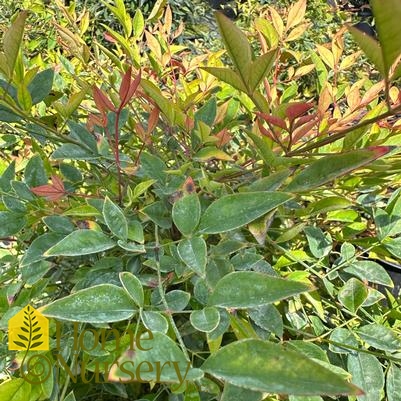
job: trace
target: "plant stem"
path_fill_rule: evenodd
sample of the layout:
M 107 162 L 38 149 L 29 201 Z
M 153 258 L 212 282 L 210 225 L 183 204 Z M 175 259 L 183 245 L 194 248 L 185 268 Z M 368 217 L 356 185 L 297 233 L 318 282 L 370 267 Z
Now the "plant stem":
M 114 134 L 115 138 L 115 159 L 117 168 L 118 182 L 118 202 L 121 206 L 122 202 L 122 183 L 121 166 L 119 152 L 119 123 L 120 115 L 122 110 L 123 109 L 119 108 L 116 112 L 115 119 L 115 124 L 114 128 L 115 132 Z

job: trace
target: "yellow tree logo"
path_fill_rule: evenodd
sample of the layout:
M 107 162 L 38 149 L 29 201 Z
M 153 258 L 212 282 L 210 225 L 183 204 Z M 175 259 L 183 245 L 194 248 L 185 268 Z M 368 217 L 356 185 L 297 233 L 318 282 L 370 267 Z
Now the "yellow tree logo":
M 46 318 L 39 312 L 29 305 L 27 306 L 10 319 L 8 325 L 8 350 L 49 350 L 49 334 L 48 336 L 49 326 L 48 319 Z

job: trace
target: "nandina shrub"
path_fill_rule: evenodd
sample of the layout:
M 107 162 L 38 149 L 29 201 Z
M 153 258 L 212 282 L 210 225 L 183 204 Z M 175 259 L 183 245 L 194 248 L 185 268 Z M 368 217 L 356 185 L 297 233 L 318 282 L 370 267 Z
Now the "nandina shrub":
M 108 6 L 121 25 L 120 31 L 104 25 L 107 46 L 87 43 L 79 36 L 90 21 L 76 24 L 77 14 L 60 6 L 64 17 L 54 22 L 60 47 L 49 58 L 55 65 L 23 57 L 26 11 L 19 14 L 2 37 L 3 51 L 0 55 L 1 89 L 0 118 L 3 126 L 0 189 L 1 282 L 2 378 L 0 393 L 3 399 L 61 399 L 256 400 L 337 398 L 396 399 L 399 376 L 399 305 L 393 282 L 383 265 L 397 265 L 400 255 L 398 130 L 399 90 L 393 83 L 400 75 L 401 34 L 388 39 L 388 31 L 397 33 L 401 9 L 396 0 L 385 11 L 372 1 L 378 32 L 377 42 L 352 27 L 348 29 L 384 79 L 375 83 L 370 76 L 353 83 L 346 82 L 347 72 L 359 56 L 344 54 L 344 29 L 311 52 L 294 51 L 290 46 L 307 28 L 306 1 L 299 0 L 283 16 L 270 7 L 246 34 L 222 14 L 215 14 L 225 50 L 192 56 L 177 40 L 184 27 L 173 28 L 171 9 L 156 5 L 148 22 L 138 10 L 132 20 L 121 1 Z M 299 84 L 307 74 L 314 78 L 316 98 L 306 97 Z

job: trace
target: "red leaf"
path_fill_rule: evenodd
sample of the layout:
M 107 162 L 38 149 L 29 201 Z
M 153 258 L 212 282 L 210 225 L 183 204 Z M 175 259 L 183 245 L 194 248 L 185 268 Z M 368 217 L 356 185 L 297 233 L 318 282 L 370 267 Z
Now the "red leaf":
M 127 101 L 120 107 L 123 107 L 131 100 L 137 89 L 141 81 L 141 72 L 140 70 L 134 81 L 131 82 L 127 98 Z
M 153 131 L 157 124 L 159 117 L 159 110 L 156 106 L 151 112 L 149 116 L 148 122 L 147 133 L 149 134 Z
M 263 125 L 262 121 L 258 120 L 257 123 L 258 123 L 258 127 L 262 135 L 266 136 L 270 138 L 274 141 L 275 141 L 275 139 L 272 133 L 266 129 Z
M 189 176 L 185 181 L 183 185 L 183 191 L 188 194 L 195 193 L 196 191 L 196 187 L 194 182 L 192 178 L 192 177 Z
M 232 137 L 226 128 L 222 130 L 215 135 L 219 140 L 216 144 L 217 147 L 221 147 L 231 141 Z
M 298 117 L 299 117 L 304 114 L 313 107 L 313 103 L 306 103 L 296 102 L 298 103 L 293 103 L 288 106 L 285 113 L 291 123 Z
M 131 82 L 132 68 L 130 66 L 123 76 L 122 79 L 119 91 L 119 95 L 121 104 L 125 102 L 128 94 Z
M 288 131 L 287 128 L 285 121 L 278 117 L 271 115 L 270 115 L 263 113 L 258 113 L 258 115 L 270 124 L 274 125 L 287 131 Z
M 300 117 L 296 122 L 293 127 L 293 131 L 294 130 L 300 127 L 305 124 L 314 119 L 316 119 L 317 115 L 317 113 L 314 113 L 312 114 Z
M 52 184 L 47 184 L 31 188 L 30 189 L 34 194 L 38 196 L 45 197 L 47 200 L 56 201 L 60 199 L 67 194 L 63 183 L 61 179 L 57 176 L 53 175 L 52 178 Z
M 95 103 L 98 109 L 101 113 L 104 113 L 108 111 L 108 110 L 112 111 L 116 110 L 113 104 L 110 100 L 104 93 L 104 92 L 95 86 L 93 88 L 93 95 Z
M 308 134 L 316 132 L 311 129 L 319 122 L 315 121 L 311 121 L 311 122 L 305 124 L 298 128 L 299 129 L 294 130 L 292 140 L 293 138 L 293 143 L 295 144 L 303 137 Z
M 375 153 L 375 158 L 378 158 L 390 152 L 397 147 L 393 146 L 370 146 L 372 147 L 368 147 L 367 149 Z
M 120 102 L 120 110 L 130 101 L 139 85 L 141 80 L 141 70 L 138 74 L 134 81 L 131 80 L 132 70 L 131 66 L 123 76 L 121 83 L 119 92 Z
M 117 43 L 117 42 L 114 37 L 109 34 L 110 33 L 105 32 L 104 35 L 104 39 L 109 42 L 112 43 Z
M 88 116 L 87 125 L 89 131 L 93 131 L 93 130 L 95 126 L 106 127 L 107 125 L 107 115 L 105 114 L 91 114 Z

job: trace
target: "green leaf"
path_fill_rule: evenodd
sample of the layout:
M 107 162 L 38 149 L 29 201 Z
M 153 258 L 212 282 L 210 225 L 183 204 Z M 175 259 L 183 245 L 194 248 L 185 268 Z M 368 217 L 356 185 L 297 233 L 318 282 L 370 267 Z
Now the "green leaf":
M 194 116 L 195 122 L 195 126 L 197 122 L 201 121 L 207 125 L 207 126 L 212 127 L 214 123 L 216 117 L 217 111 L 217 107 L 216 98 L 212 97 L 201 107 L 197 110 Z
M 147 20 L 150 22 L 157 20 L 161 15 L 166 4 L 167 0 L 157 0 L 155 3 Z
M 253 56 L 249 42 L 245 34 L 228 18 L 222 12 L 216 12 L 215 17 L 223 40 L 226 48 L 231 58 L 241 77 L 243 84 L 249 81 L 249 65 L 251 64 Z
M 76 401 L 76 399 L 73 391 L 71 391 L 64 399 L 64 401 Z
M 326 67 L 325 65 L 318 55 L 314 51 L 310 51 L 310 55 L 313 62 L 315 64 L 316 70 L 318 77 L 318 84 L 319 82 L 318 88 L 319 92 L 325 87 L 327 80 L 328 76 L 328 72 Z
M 378 324 L 374 323 L 360 327 L 357 331 L 358 335 L 367 343 L 377 349 L 385 351 L 394 352 L 401 350 L 401 340 L 395 332 L 389 328 Z
M 216 159 L 218 160 L 222 160 L 229 161 L 234 160 L 228 154 L 214 146 L 207 146 L 198 151 L 194 156 L 194 160 L 204 162 Z
M 352 375 L 352 383 L 363 390 L 364 394 L 357 397 L 358 401 L 381 401 L 381 394 L 384 384 L 384 377 L 381 365 L 377 358 L 372 355 L 361 352 L 357 354 L 349 354 L 347 364 L 348 370 Z
M 336 327 L 330 334 L 330 340 L 338 344 L 329 344 L 329 348 L 331 352 L 338 353 L 350 353 L 354 352 L 353 348 L 358 348 L 358 342 L 353 332 L 349 330 L 340 327 Z M 351 346 L 352 348 L 348 348 L 346 346 L 342 347 L 339 344 Z
M 145 26 L 145 23 L 143 15 L 140 9 L 138 8 L 135 13 L 134 15 L 133 22 L 133 33 L 135 38 L 139 38 L 142 34 L 144 30 Z
M 284 169 L 270 174 L 267 176 L 256 180 L 250 183 L 249 187 L 244 187 L 246 192 L 271 191 L 277 190 L 290 175 L 290 170 Z
M 284 330 L 283 321 L 282 317 L 280 313 L 274 305 L 270 304 L 265 304 L 267 305 L 262 305 L 255 308 L 249 309 L 248 313 L 250 318 L 260 327 L 271 332 L 280 338 L 282 338 Z
M 139 279 L 134 275 L 130 272 L 121 272 L 119 275 L 120 280 L 124 288 L 130 296 L 135 302 L 139 307 L 143 307 L 144 301 L 144 294 L 142 285 Z
M 0 212 L 0 237 L 6 237 L 11 236 L 16 234 L 25 226 L 26 222 L 26 216 L 7 211 L 2 211 L 4 212 Z
M 384 8 L 381 0 L 371 0 L 371 5 L 375 20 L 375 29 L 376 29 L 381 47 L 381 51 L 385 68 L 386 76 L 388 75 L 390 69 L 401 54 L 401 26 L 400 22 L 401 18 L 401 3 L 397 0 L 386 0 L 386 5 Z
M 202 67 L 202 69 L 214 76 L 220 80 L 230 85 L 234 88 L 242 92 L 247 93 L 247 89 L 240 76 L 234 71 L 228 68 L 218 67 Z
M 24 172 L 24 176 L 25 182 L 30 188 L 46 184 L 48 183 L 48 178 L 45 170 L 43 161 L 39 155 L 35 155 L 29 160 L 27 164 Z
M 258 87 L 262 81 L 271 70 L 277 54 L 277 50 L 274 49 L 260 56 L 250 64 L 248 75 L 249 80 L 247 86 L 252 94 Z
M 32 107 L 32 101 L 31 96 L 28 89 L 26 85 L 23 82 L 18 85 L 17 90 L 17 96 L 18 102 L 22 109 L 29 112 Z
M 44 254 L 49 248 L 53 246 L 61 240 L 64 236 L 63 234 L 52 232 L 48 232 L 35 238 L 25 252 L 21 260 L 20 265 L 22 267 L 39 261 L 45 258 Z
M 12 78 L 14 70 L 18 55 L 19 54 L 23 38 L 24 29 L 25 23 L 28 13 L 27 11 L 21 11 L 8 30 L 4 33 L 3 40 L 3 47 L 5 56 L 7 61 L 9 78 Z
M 44 256 L 78 256 L 101 252 L 112 248 L 117 244 L 102 232 L 84 229 L 80 229 L 72 232 L 59 242 L 45 252 Z
M 379 146 L 340 154 L 325 156 L 312 163 L 301 172 L 295 176 L 285 190 L 291 192 L 300 192 L 309 190 L 313 188 L 318 187 L 369 163 L 378 158 L 384 155 L 391 150 L 390 147 L 382 146 Z
M 183 235 L 188 236 L 192 234 L 199 223 L 201 212 L 201 208 L 199 200 L 198 195 L 194 193 L 194 194 L 185 195 L 181 198 L 176 201 L 173 205 L 172 212 L 172 218 L 174 223 L 178 229 Z
M 225 382 L 223 393 L 221 397 L 221 401 L 260 401 L 263 397 L 263 393 L 254 391 L 234 385 L 228 382 Z
M 191 313 L 190 317 L 190 321 L 192 325 L 195 329 L 199 331 L 208 333 L 213 331 L 219 325 L 220 319 L 220 315 L 218 309 L 214 307 L 206 307 L 201 310 L 195 310 Z
M 272 393 L 300 395 L 313 395 L 360 394 L 359 389 L 344 380 L 298 352 L 287 349 L 281 345 L 254 339 L 248 339 L 232 343 L 224 347 L 208 358 L 202 366 L 202 370 L 218 378 L 235 385 L 257 391 Z
M 68 121 L 68 127 L 70 130 L 70 134 L 69 136 L 80 143 L 90 152 L 97 154 L 98 150 L 98 146 L 94 135 L 88 131 L 85 125 L 77 123 L 73 121 Z
M 157 201 L 143 208 L 142 212 L 146 214 L 153 222 L 162 228 L 166 229 L 170 228 L 172 223 L 171 218 L 171 212 L 167 208 L 165 204 L 161 201 Z
M 18 122 L 22 119 L 19 115 L 15 113 L 10 109 L 2 105 L 0 105 L 0 121 L 5 122 Z
M 375 66 L 382 76 L 386 76 L 388 72 L 387 68 L 385 66 L 383 58 L 382 49 L 379 42 L 375 39 L 355 27 L 348 25 L 347 28 L 348 29 L 359 46 L 368 58 Z
M 7 380 L 3 381 L 0 385 L 0 392 L 2 399 L 9 401 L 26 401 L 30 399 L 31 389 L 31 384 L 23 378 L 14 378 Z
M 314 227 L 310 226 L 304 228 L 304 232 L 305 232 L 310 250 L 314 257 L 321 258 L 328 255 L 332 249 L 332 241 L 330 236 L 327 232 L 326 236 L 319 227 Z
M 248 192 L 223 196 L 211 204 L 206 210 L 200 221 L 199 230 L 200 233 L 211 234 L 221 233 L 235 229 L 245 225 L 253 221 L 282 204 L 293 198 L 288 194 L 280 192 Z
M 401 369 L 394 364 L 392 362 L 387 372 L 386 381 L 386 389 L 387 401 L 401 401 L 401 394 L 400 390 L 401 386 Z
M 102 284 L 78 291 L 63 298 L 57 300 L 41 308 L 40 311 L 45 316 L 62 320 L 97 324 L 115 322 L 130 319 L 136 311 L 135 303 L 125 290 L 112 284 Z
M 184 310 L 188 304 L 191 297 L 191 294 L 187 292 L 180 290 L 174 290 L 165 294 L 165 298 L 169 312 L 176 312 Z
M 387 272 L 382 266 L 375 262 L 371 261 L 357 261 L 353 262 L 351 266 L 344 268 L 344 272 L 351 274 L 357 277 L 363 281 L 366 281 L 390 287 L 394 286 L 391 278 Z
M 6 169 L 2 172 L 2 174 L 0 178 L 0 189 L 4 192 L 9 192 L 11 189 L 11 181 L 14 180 L 15 176 L 15 160 L 13 161 L 7 165 Z M 1 121 L 1 116 L 0 119 Z
M 245 308 L 254 307 L 275 302 L 307 291 L 311 291 L 311 287 L 301 282 L 293 281 L 271 276 L 263 273 L 243 271 L 244 272 L 233 272 L 226 275 L 218 281 L 212 293 L 209 297 L 208 304 L 229 308 Z
M 364 302 L 368 295 L 368 291 L 365 285 L 360 281 L 354 278 L 350 278 L 340 290 L 338 294 L 338 299 L 342 305 L 346 307 L 351 312 L 355 313 L 358 309 Z
M 153 311 L 143 311 L 143 309 L 140 313 L 141 318 L 142 322 L 147 329 L 153 332 L 160 332 L 166 334 L 168 330 L 169 325 L 167 320 L 161 313 Z
M 134 241 L 140 244 L 144 244 L 144 236 L 143 227 L 141 223 L 138 221 L 132 219 L 128 221 L 128 238 L 129 240 Z
M 148 369 L 141 371 L 141 377 L 144 382 L 166 382 L 184 384 L 186 380 L 193 381 L 201 378 L 204 374 L 200 369 L 192 368 L 190 363 L 186 358 L 184 354 L 175 342 L 165 334 L 158 332 L 154 332 L 150 337 L 148 333 L 143 334 L 147 339 L 141 341 L 143 349 L 135 349 L 135 352 L 129 351 L 118 360 L 119 367 L 126 361 L 132 361 L 135 367 L 143 363 L 147 366 L 163 366 L 163 369 Z M 122 380 L 132 380 L 132 376 L 122 374 L 122 370 L 120 370 Z M 177 386 L 172 387 L 177 389 Z
M 138 198 L 146 192 L 146 191 L 157 181 L 152 179 L 150 180 L 142 181 L 136 185 L 133 191 L 133 198 L 136 199 Z
M 77 160 L 90 160 L 98 158 L 99 156 L 98 154 L 88 150 L 79 145 L 73 144 L 67 143 L 69 144 L 64 144 L 57 148 L 51 155 L 51 159 L 56 160 L 62 160 L 66 159 Z
M 124 241 L 126 241 L 128 236 L 128 226 L 127 221 L 122 211 L 116 204 L 112 202 L 108 196 L 106 196 L 103 206 L 103 216 L 108 227 L 113 234 Z
M 40 102 L 46 98 L 49 94 L 51 90 L 53 85 L 54 75 L 54 71 L 51 67 L 37 74 L 29 84 L 28 89 L 32 99 L 32 104 L 36 104 Z
M 182 261 L 193 271 L 197 274 L 201 276 L 205 276 L 205 271 L 207 259 L 207 247 L 205 242 L 203 238 L 199 237 L 193 237 L 195 238 L 185 239 L 181 240 L 177 248 L 178 253 Z
M 51 231 L 64 234 L 68 234 L 70 233 L 74 230 L 74 226 L 70 219 L 66 217 L 57 215 L 50 215 L 52 216 L 47 216 L 42 218 L 42 219 L 44 223 Z

